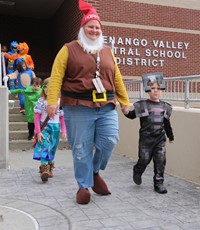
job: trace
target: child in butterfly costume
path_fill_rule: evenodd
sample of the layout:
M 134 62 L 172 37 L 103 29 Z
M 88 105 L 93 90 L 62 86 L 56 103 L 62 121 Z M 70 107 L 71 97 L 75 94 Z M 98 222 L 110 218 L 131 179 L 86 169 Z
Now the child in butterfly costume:
M 37 142 L 34 150 L 33 159 L 36 160 L 40 160 L 41 163 L 40 168 L 40 172 L 42 181 L 45 182 L 49 180 L 47 179 L 53 177 L 54 160 L 55 158 L 56 151 L 59 143 L 60 137 L 60 128 L 62 132 L 62 138 L 65 139 L 66 137 L 66 128 L 64 120 L 64 114 L 62 108 L 58 109 L 57 113 L 53 119 L 49 119 L 46 125 L 42 131 L 41 130 L 41 126 L 42 124 L 45 120 L 47 116 L 46 108 L 47 104 L 47 97 L 49 78 L 48 78 L 44 80 L 42 88 L 43 88 L 42 94 L 37 103 L 34 109 L 35 114 L 34 119 L 35 128 L 35 132 L 37 136 L 38 142 Z M 59 98 L 58 105 L 60 104 L 60 100 Z
M 140 118 L 139 145 L 139 158 L 137 162 L 133 168 L 133 181 L 139 186 L 142 182 L 142 176 L 147 166 L 153 158 L 154 166 L 154 190 L 161 194 L 167 193 L 167 190 L 163 184 L 164 180 L 164 173 L 166 162 L 166 139 L 165 132 L 170 141 L 168 142 L 172 143 L 174 139 L 172 128 L 170 122 L 170 118 L 172 111 L 171 105 L 165 102 L 160 100 L 161 90 L 165 90 L 165 85 L 162 73 L 156 73 L 152 74 L 147 74 L 143 76 L 143 82 L 145 90 L 149 95 L 149 99 L 139 101 L 134 104 L 134 110 L 131 111 L 125 116 L 131 119 L 138 117 Z

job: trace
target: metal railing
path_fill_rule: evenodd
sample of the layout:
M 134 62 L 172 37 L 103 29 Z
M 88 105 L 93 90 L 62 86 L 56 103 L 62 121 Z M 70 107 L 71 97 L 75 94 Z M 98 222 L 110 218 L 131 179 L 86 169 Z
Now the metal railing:
M 7 87 L 7 81 L 9 80 L 3 80 L 6 75 L 6 70 L 5 59 L 3 54 L 1 51 L 0 56 L 0 86 L 3 86 L 3 82 L 5 87 L 6 85 Z M 9 104 L 9 107 L 13 108 L 14 106 L 15 101 L 13 100 L 8 100 Z M 1 45 L 0 43 L 0 47 L 1 49 Z
M 0 169 L 3 168 L 8 168 L 9 156 L 9 126 L 8 107 L 8 89 L 6 83 L 3 87 L 2 84 L 2 76 L 4 77 L 6 73 L 5 70 L 5 61 L 4 57 L 1 52 L 0 55 L 0 99 L 1 97 L 0 104 L 1 109 L 0 112 L 0 156 Z M 1 43 L 0 45 L 0 50 L 1 48 Z
M 161 99 L 163 100 L 177 102 L 183 102 L 186 109 L 190 108 L 190 104 L 193 102 L 198 103 L 200 102 L 200 75 L 193 75 L 191 76 L 186 76 L 174 77 L 164 78 L 165 80 L 166 86 L 166 90 L 163 91 Z M 127 80 L 125 79 L 124 81 L 126 89 L 128 93 L 130 99 L 135 99 L 139 100 L 147 98 L 148 96 L 145 92 L 143 88 L 142 78 L 141 80 Z M 200 108 L 200 103 L 199 106 Z
M 6 71 L 5 60 L 3 53 L 1 51 L 0 56 L 0 73 L 1 73 L 0 77 L 1 75 L 0 80 L 0 86 L 2 86 L 3 80 L 3 79 L 6 75 Z M 0 43 L 0 47 L 1 49 L 1 45 Z M 5 81 L 4 84 L 5 86 Z

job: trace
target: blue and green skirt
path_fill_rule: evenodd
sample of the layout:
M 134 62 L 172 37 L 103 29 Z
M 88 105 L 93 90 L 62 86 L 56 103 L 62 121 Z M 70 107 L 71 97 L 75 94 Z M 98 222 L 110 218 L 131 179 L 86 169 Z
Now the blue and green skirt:
M 48 123 L 44 129 L 43 128 L 42 133 L 44 137 L 40 143 L 38 141 L 34 149 L 33 159 L 36 160 L 44 160 L 50 162 L 52 162 L 54 159 L 57 148 L 59 143 L 60 135 L 60 124 L 58 123 Z

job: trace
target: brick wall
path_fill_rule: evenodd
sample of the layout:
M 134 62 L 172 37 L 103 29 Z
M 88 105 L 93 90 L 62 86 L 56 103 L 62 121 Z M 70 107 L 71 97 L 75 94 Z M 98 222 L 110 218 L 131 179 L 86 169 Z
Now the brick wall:
M 144 47 L 140 45 L 132 48 L 135 52 L 137 49 L 137 54 L 140 54 L 142 56 L 130 55 L 122 55 L 120 56 L 118 52 L 116 57 L 120 57 L 121 64 L 119 64 L 122 74 L 128 76 L 139 76 L 144 73 L 155 72 L 163 72 L 165 76 L 182 76 L 199 74 L 200 70 L 198 63 L 199 56 L 197 51 L 197 47 L 200 47 L 199 39 L 199 35 L 184 34 L 164 32 L 147 30 L 146 31 L 138 29 L 131 29 L 106 27 L 103 33 L 110 34 L 117 38 L 120 33 L 120 36 L 124 41 L 125 37 L 136 38 L 140 41 L 145 38 L 148 42 L 149 45 Z M 151 50 L 151 53 L 156 50 L 162 52 L 163 48 L 155 48 L 152 43 L 152 39 L 156 39 L 153 41 L 157 42 L 157 40 L 162 41 L 173 41 L 176 43 L 180 41 L 185 41 L 190 43 L 188 50 L 180 51 L 175 50 L 177 57 L 180 55 L 187 58 L 179 59 L 174 57 L 170 58 L 174 49 L 164 49 L 164 52 L 168 54 L 169 58 L 162 58 L 146 57 L 144 52 L 150 53 L 147 51 Z M 132 60 L 133 64 L 132 65 L 122 64 L 122 62 L 128 62 L 128 57 Z M 158 64 L 158 66 L 152 66 L 152 61 L 154 65 Z M 123 45 L 125 48 L 130 46 Z M 163 64 L 161 67 L 159 65 Z M 143 61 L 144 63 L 140 63 Z M 163 63 L 160 61 L 164 61 Z M 153 61 L 156 60 L 157 62 Z M 133 59 L 136 58 L 136 60 Z
M 165 76 L 178 76 L 199 74 L 200 70 L 198 63 L 199 56 L 198 53 L 198 49 L 200 46 L 200 25 L 199 21 L 200 15 L 200 11 L 188 9 L 148 4 L 118 0 L 112 1 L 114 0 L 94 0 L 93 2 L 98 5 L 101 19 L 104 23 L 103 30 L 104 35 L 115 37 L 117 39 L 121 38 L 119 44 L 114 45 L 119 48 L 116 51 L 116 56 L 118 57 L 120 70 L 124 76 L 139 76 L 145 73 L 152 72 L 162 71 Z M 133 39 L 138 39 L 140 42 L 143 38 L 148 44 L 145 46 L 133 44 Z M 132 45 L 127 45 L 123 44 L 126 37 L 132 39 Z M 161 53 L 161 57 L 145 56 L 152 52 L 156 55 Z M 158 40 L 160 47 L 155 47 L 157 44 Z M 165 52 L 166 57 L 163 57 L 163 52 Z M 119 53 L 121 47 L 121 52 L 126 54 L 121 54 Z M 129 60 L 129 64 L 123 64 L 123 62 L 127 63 Z M 117 23 L 122 23 L 119 25 L 114 25 Z M 186 42 L 187 50 L 184 44 Z M 157 67 L 155 65 L 157 60 Z
M 78 8 L 78 1 L 70 0 L 66 1 L 64 1 L 64 2 L 56 14 L 53 20 L 54 36 L 53 35 L 54 45 L 54 53 L 58 53 L 56 52 L 67 42 L 69 42 L 77 38 L 78 31 L 80 27 L 80 24 L 82 16 Z
M 200 14 L 200 10 L 193 10 L 181 8 L 162 6 L 157 5 L 140 3 L 136 2 L 131 2 L 120 0 L 106 0 L 108 1 L 103 0 L 99 0 L 100 4 L 101 12 L 101 18 L 105 21 L 119 22 L 128 23 L 140 24 L 145 25 L 159 26 L 166 27 L 175 28 L 200 30 L 199 18 Z M 111 9 L 114 11 L 111 14 Z
M 145 73 L 162 71 L 165 76 L 178 76 L 199 74 L 200 70 L 198 63 L 199 59 L 198 50 L 200 46 L 200 11 L 187 9 L 149 4 L 120 0 L 85 0 L 95 7 L 101 19 L 103 27 L 103 33 L 106 39 L 115 37 L 115 51 L 119 66 L 123 76 L 139 76 Z M 12 40 L 22 41 L 26 41 L 30 47 L 29 53 L 32 57 L 35 63 L 35 71 L 47 76 L 49 75 L 54 58 L 60 48 L 67 42 L 76 39 L 82 16 L 78 8 L 78 0 L 66 0 L 53 18 L 46 20 L 29 19 L 21 17 L 0 16 L 0 43 L 9 45 Z M 176 55 L 178 57 L 157 57 L 149 56 L 150 52 L 156 55 L 166 53 Z M 167 48 L 165 43 L 169 41 L 168 46 L 176 46 L 176 48 Z M 125 38 L 130 39 L 131 44 L 125 44 Z M 146 41 L 147 45 L 140 45 Z M 140 46 L 136 45 L 139 40 Z M 178 59 L 179 55 L 184 57 Z M 187 44 L 187 49 L 183 46 Z M 155 46 L 160 44 L 160 48 Z

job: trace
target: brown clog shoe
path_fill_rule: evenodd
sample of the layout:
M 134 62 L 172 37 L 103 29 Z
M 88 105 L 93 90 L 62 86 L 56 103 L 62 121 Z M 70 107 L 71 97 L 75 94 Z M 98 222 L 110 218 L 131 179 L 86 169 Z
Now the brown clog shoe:
M 77 192 L 76 196 L 76 200 L 78 204 L 87 204 L 91 201 L 90 200 L 91 195 L 88 189 L 86 188 L 79 188 L 79 190 Z
M 102 177 L 98 174 L 94 174 L 94 187 L 93 185 L 92 190 L 96 193 L 100 195 L 110 195 L 111 193 L 108 189 L 108 188 L 105 182 Z

